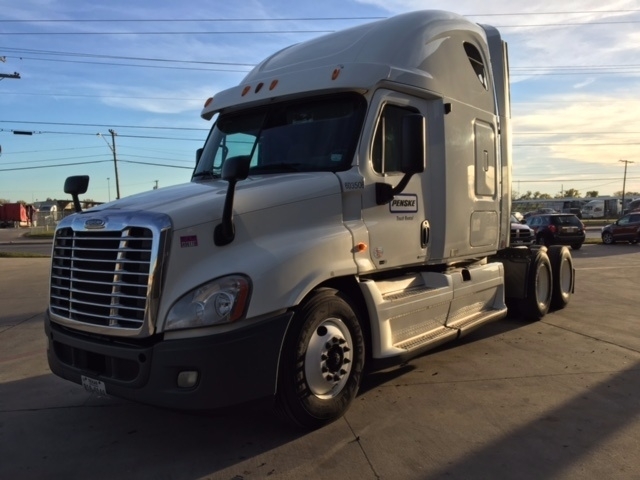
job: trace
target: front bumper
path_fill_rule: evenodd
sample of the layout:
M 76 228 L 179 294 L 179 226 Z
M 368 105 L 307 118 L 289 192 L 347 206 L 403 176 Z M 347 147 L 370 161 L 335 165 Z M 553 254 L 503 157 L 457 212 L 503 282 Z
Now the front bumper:
M 226 333 L 179 340 L 164 340 L 161 335 L 142 343 L 116 338 L 82 334 L 52 323 L 47 310 L 45 314 L 45 330 L 48 340 L 48 362 L 53 374 L 81 385 L 83 375 L 104 382 L 107 394 L 151 405 L 188 410 L 204 410 L 222 408 L 273 396 L 276 391 L 278 365 L 284 337 L 293 313 L 287 313 L 272 317 L 257 324 Z M 190 388 L 180 388 L 177 383 L 178 374 L 183 371 L 196 371 L 200 374 L 197 384 Z

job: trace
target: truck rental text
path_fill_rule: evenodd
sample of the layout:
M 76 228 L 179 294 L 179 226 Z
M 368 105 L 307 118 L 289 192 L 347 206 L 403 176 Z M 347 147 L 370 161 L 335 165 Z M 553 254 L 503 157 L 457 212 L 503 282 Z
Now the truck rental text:
M 285 418 L 304 428 L 317 428 L 344 415 L 357 393 L 364 373 L 392 367 L 507 315 L 509 309 L 531 320 L 541 319 L 551 308 L 564 308 L 574 292 L 575 269 L 567 247 L 510 246 L 511 158 L 510 94 L 506 43 L 495 28 L 473 23 L 458 15 L 440 11 L 418 11 L 362 25 L 285 48 L 260 63 L 239 84 L 208 99 L 200 116 L 215 121 L 203 148 L 198 150 L 191 182 L 146 192 L 80 211 L 79 195 L 87 191 L 89 176 L 68 177 L 64 191 L 72 195 L 77 212 L 58 223 L 53 244 L 49 305 L 45 318 L 49 366 L 55 374 L 95 392 L 169 408 L 206 410 L 266 401 Z

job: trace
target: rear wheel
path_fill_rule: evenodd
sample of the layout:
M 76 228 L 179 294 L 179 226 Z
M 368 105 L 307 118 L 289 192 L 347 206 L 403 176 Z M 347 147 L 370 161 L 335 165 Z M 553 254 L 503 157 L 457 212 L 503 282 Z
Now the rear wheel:
M 615 241 L 612 234 L 609 232 L 603 232 L 602 235 L 602 240 L 604 244 L 609 245 L 610 245 L 616 242 Z
M 540 249 L 532 258 L 530 262 L 526 293 L 526 298 L 521 300 L 520 307 L 521 313 L 524 318 L 531 321 L 538 320 L 545 316 L 549 309 L 551 304 L 553 285 L 552 270 L 549 258 L 544 248 Z
M 364 365 L 364 338 L 355 310 L 344 295 L 334 289 L 322 289 L 313 293 L 301 307 L 293 319 L 291 329 L 287 336 L 282 354 L 276 402 L 277 411 L 295 424 L 305 428 L 318 428 L 339 418 L 346 412 L 358 391 Z
M 571 247 L 573 250 L 578 250 L 582 247 L 582 243 L 576 243 L 578 244 L 572 244 Z
M 560 309 L 564 308 L 569 302 L 573 291 L 575 271 L 573 265 L 572 257 L 568 249 L 564 246 L 553 246 L 548 249 L 548 254 L 552 270 L 552 292 L 551 305 L 553 308 Z

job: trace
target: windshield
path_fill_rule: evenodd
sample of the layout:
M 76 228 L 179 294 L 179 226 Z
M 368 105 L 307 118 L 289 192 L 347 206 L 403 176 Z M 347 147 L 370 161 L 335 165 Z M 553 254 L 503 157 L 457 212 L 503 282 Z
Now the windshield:
M 251 159 L 250 175 L 270 173 L 309 171 L 338 171 L 350 168 L 366 107 L 364 98 L 356 94 L 341 94 L 279 103 L 244 111 L 221 115 L 210 133 L 195 171 L 194 177 L 220 177 L 222 165 L 228 158 L 248 155 Z

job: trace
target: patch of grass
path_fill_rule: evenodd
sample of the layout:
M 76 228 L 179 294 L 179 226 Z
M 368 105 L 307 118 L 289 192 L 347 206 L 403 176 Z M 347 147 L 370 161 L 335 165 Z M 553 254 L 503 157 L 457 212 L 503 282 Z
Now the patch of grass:
M 55 232 L 53 231 L 44 231 L 46 232 L 32 233 L 27 233 L 23 236 L 26 238 L 35 239 L 52 239 L 54 236 Z
M 50 255 L 34 253 L 24 252 L 6 252 L 0 251 L 0 258 L 50 258 Z

